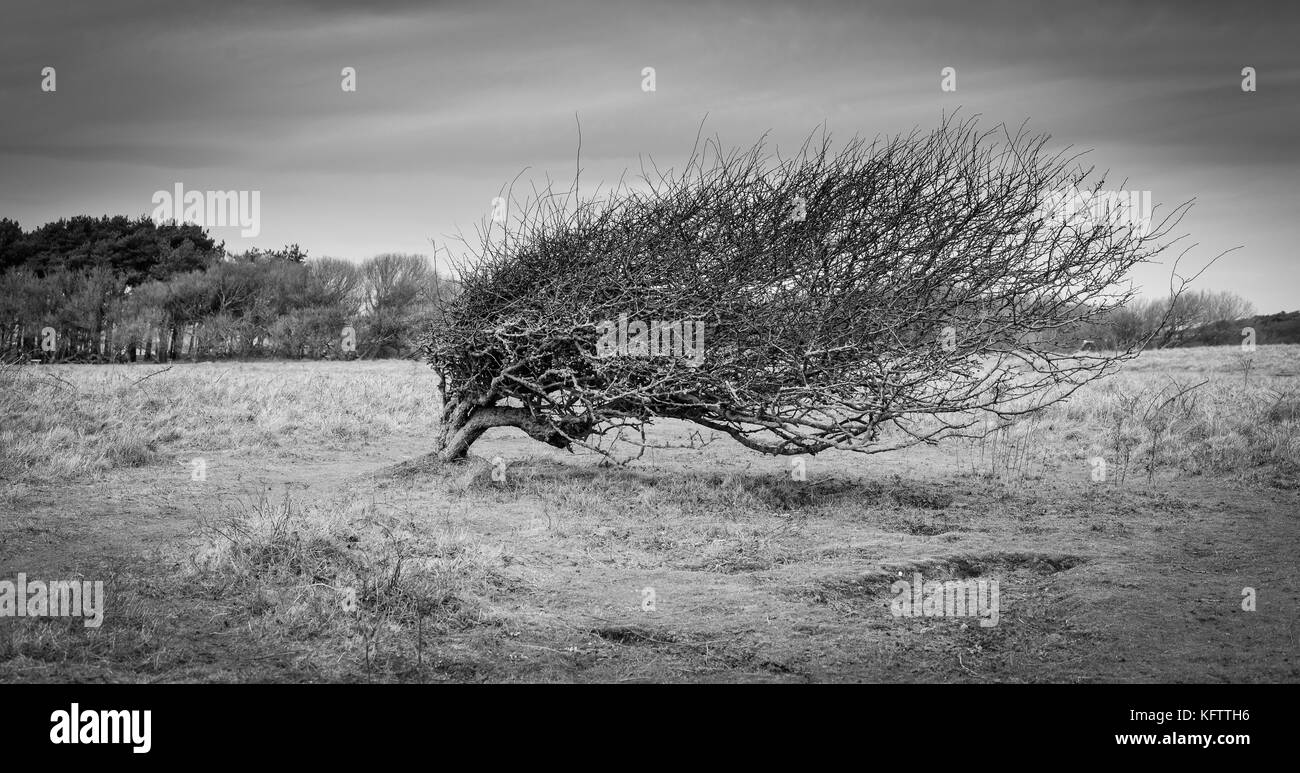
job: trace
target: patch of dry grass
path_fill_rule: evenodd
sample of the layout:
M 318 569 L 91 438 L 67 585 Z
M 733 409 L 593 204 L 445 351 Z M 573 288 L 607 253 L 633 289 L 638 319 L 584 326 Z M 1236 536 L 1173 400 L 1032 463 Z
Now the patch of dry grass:
M 415 429 L 431 430 L 437 417 L 430 371 L 416 362 L 177 363 L 169 368 L 152 365 L 11 365 L 0 369 L 0 478 L 52 481 L 70 477 L 96 476 L 115 469 L 145 466 L 172 457 L 200 457 L 220 451 L 255 452 L 287 447 L 335 448 Z
M 1147 351 L 1115 375 L 1080 390 L 1068 399 L 981 439 L 965 442 L 966 461 L 976 473 L 1009 481 L 1033 481 L 1046 470 L 1071 465 L 1087 474 L 1091 458 L 1105 459 L 1108 481 L 1122 484 L 1172 475 L 1225 475 L 1238 480 L 1291 488 L 1300 484 L 1300 392 L 1295 383 L 1300 371 L 1300 345 L 1263 346 L 1248 354 L 1232 347 Z
M 511 558 L 500 546 L 492 547 L 455 527 L 370 501 L 344 498 L 306 506 L 287 495 L 277 499 L 263 496 L 233 514 L 204 523 L 203 544 L 192 556 L 187 573 L 201 592 L 219 600 L 232 626 L 246 627 L 258 638 L 313 644 L 303 657 L 331 678 L 363 672 L 373 680 L 418 672 L 430 658 L 434 639 L 483 626 L 498 627 L 505 621 L 492 599 L 520 588 L 519 581 L 503 573 Z
M 83 679 L 93 681 L 116 669 L 140 675 L 155 673 L 176 656 L 160 629 L 166 622 L 148 600 L 132 592 L 130 581 L 123 574 L 115 573 L 105 581 L 103 622 L 99 628 L 87 628 L 83 617 L 0 618 L 0 683 L 20 677 L 29 680 L 64 679 Z M 61 579 L 90 579 L 105 576 L 97 572 L 73 572 Z

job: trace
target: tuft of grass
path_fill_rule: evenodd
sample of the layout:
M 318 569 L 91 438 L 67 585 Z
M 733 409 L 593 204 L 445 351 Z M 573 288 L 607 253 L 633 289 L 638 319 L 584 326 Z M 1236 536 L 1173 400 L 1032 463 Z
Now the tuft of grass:
M 503 572 L 510 560 L 501 547 L 488 547 L 461 531 L 388 510 L 383 506 L 355 501 L 308 507 L 286 494 L 277 500 L 264 495 L 232 514 L 203 524 L 203 544 L 191 557 L 189 574 L 213 596 L 224 599 L 239 625 L 250 626 L 261 635 L 299 642 L 309 638 L 326 651 L 311 656 L 319 661 L 346 650 L 352 657 L 329 666 L 346 674 L 378 678 L 406 675 L 423 668 L 440 645 L 439 638 L 484 626 L 497 627 L 505 622 L 493 599 L 520 586 Z

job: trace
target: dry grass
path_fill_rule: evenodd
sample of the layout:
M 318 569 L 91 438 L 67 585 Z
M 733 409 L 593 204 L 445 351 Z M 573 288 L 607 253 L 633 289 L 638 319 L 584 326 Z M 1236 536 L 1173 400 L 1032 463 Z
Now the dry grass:
M 50 481 L 72 477 L 99 476 L 116 469 L 138 467 L 161 461 L 186 460 L 225 451 L 258 453 L 288 446 L 338 448 L 403 432 L 431 429 L 436 406 L 429 370 L 414 362 L 346 362 L 209 363 L 173 365 L 9 366 L 0 369 L 0 479 Z
M 425 641 L 480 626 L 502 626 L 503 620 L 491 603 L 494 596 L 512 589 L 513 582 L 500 572 L 510 559 L 499 547 L 488 547 L 454 526 L 378 504 L 345 497 L 324 505 L 305 507 L 287 494 L 277 499 L 263 496 L 232 514 L 204 522 L 201 546 L 191 555 L 187 576 L 202 592 L 220 600 L 224 613 L 264 638 L 315 642 L 308 659 L 333 663 L 325 678 L 361 671 L 369 678 L 388 678 L 419 671 L 427 656 Z M 335 657 L 339 651 L 362 654 L 355 662 Z
M 721 441 L 699 450 L 656 451 L 627 469 L 552 451 L 506 430 L 490 432 L 470 465 L 357 463 L 360 445 L 421 447 L 434 413 L 426 372 L 413 363 L 272 363 L 181 367 L 138 381 L 159 368 L 75 366 L 7 371 L 0 471 L 6 481 L 0 542 L 30 573 L 111 578 L 109 613 L 101 630 L 85 630 L 78 621 L 0 620 L 0 679 L 216 681 L 479 680 L 1081 680 L 1298 679 L 1283 657 L 1289 622 L 1268 613 L 1243 618 L 1237 606 L 1241 585 L 1267 586 L 1273 609 L 1296 597 L 1295 581 L 1281 572 L 1295 503 L 1300 347 L 1260 347 L 1248 375 L 1232 350 L 1152 351 L 1110 381 L 987 438 L 874 457 L 830 453 L 807 460 L 807 480 L 794 480 L 788 460 L 758 457 Z M 898 572 L 1001 578 L 1007 614 L 997 629 L 888 616 L 890 578 Z M 216 448 L 229 456 L 204 487 L 161 480 L 155 471 Z M 155 496 L 132 496 L 116 516 L 91 507 L 108 492 L 138 492 L 146 484 Z M 1088 458 L 1109 459 L 1107 481 L 1091 482 Z M 683 428 L 666 424 L 653 430 L 661 441 L 683 440 Z M 1188 385 L 1209 382 L 1171 402 L 1169 383 Z M 316 467 L 298 463 L 308 451 L 326 460 Z M 645 590 L 657 593 L 658 608 L 642 604 Z M 486 459 L 504 460 L 503 480 Z M 265 475 L 284 484 L 268 493 Z
M 1281 487 L 1296 486 L 1300 465 L 1300 345 L 1265 346 L 1248 355 L 1233 347 L 1148 351 L 1115 376 L 1089 386 L 1066 400 L 968 445 L 966 460 L 972 472 L 1005 480 L 1038 480 L 1044 472 L 1067 464 L 1083 470 L 1092 457 L 1106 460 L 1108 482 L 1119 484 L 1177 475 L 1225 476 L 1243 482 L 1261 482 Z

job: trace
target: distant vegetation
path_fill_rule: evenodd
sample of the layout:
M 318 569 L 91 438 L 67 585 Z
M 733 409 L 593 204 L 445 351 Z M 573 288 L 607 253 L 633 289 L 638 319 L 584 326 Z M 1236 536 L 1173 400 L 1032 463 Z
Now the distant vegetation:
M 65 218 L 25 232 L 13 219 L 0 219 L 0 355 L 72 362 L 122 362 L 274 357 L 310 359 L 399 357 L 414 354 L 419 334 L 460 287 L 457 281 L 437 276 L 428 258 L 421 255 L 384 254 L 357 264 L 334 258 L 311 258 L 298 246 L 230 253 L 198 225 L 156 224 L 151 218 L 118 216 Z M 1090 342 L 1090 348 L 1119 350 L 1150 337 L 1155 348 L 1239 344 L 1245 327 L 1255 328 L 1257 344 L 1300 343 L 1300 311 L 1257 316 L 1249 303 L 1230 292 L 1184 292 L 1164 325 L 1168 300 L 1135 299 L 1084 326 L 1063 331 L 1057 342 L 1064 349 Z M 344 327 L 354 332 L 355 348 L 343 346 Z M 42 349 L 46 329 L 53 329 L 52 350 Z
M 1098 318 L 1071 331 L 1081 339 L 1092 341 L 1092 348 L 1112 350 L 1129 348 L 1149 340 L 1147 348 L 1165 348 L 1179 346 L 1241 343 L 1243 328 L 1254 313 L 1253 305 L 1236 294 L 1227 291 L 1187 290 L 1177 297 L 1171 310 L 1169 299 L 1134 298 L 1122 306 L 1109 310 Z M 1257 327 L 1255 343 L 1298 343 L 1300 339 L 1278 340 L 1265 335 Z M 1218 340 L 1204 340 L 1203 331 L 1210 328 L 1232 333 L 1218 336 Z
M 1224 320 L 1204 325 L 1189 331 L 1180 339 L 1177 345 L 1184 346 L 1207 346 L 1237 344 L 1242 341 L 1242 329 L 1249 327 L 1255 329 L 1256 344 L 1291 344 L 1300 343 L 1300 310 L 1266 315 L 1256 315 L 1230 320 Z
M 299 358 L 388 357 L 409 355 L 418 331 L 457 289 L 456 282 L 438 278 L 425 255 L 384 254 L 357 264 L 334 258 L 311 259 L 295 244 L 279 250 L 229 253 L 197 225 L 154 224 L 149 218 L 77 216 L 24 232 L 15 220 L 0 219 L 0 353 L 76 362 L 272 357 Z M 352 337 L 345 346 L 344 328 L 351 328 Z
M 1151 337 L 1150 348 L 1239 345 L 1244 341 L 1244 330 L 1252 328 L 1256 345 L 1300 344 L 1300 311 L 1256 314 L 1252 304 L 1231 292 L 1189 291 L 1179 297 L 1171 313 L 1167 299 L 1135 299 L 1121 308 L 1113 310 L 1094 323 L 1073 331 L 1081 340 L 1090 340 L 1092 349 L 1121 349 Z

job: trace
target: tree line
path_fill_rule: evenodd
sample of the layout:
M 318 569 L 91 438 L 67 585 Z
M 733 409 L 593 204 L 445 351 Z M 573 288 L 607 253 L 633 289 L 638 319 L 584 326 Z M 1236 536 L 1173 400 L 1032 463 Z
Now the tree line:
M 1187 290 L 1173 298 L 1136 298 L 1071 331 L 1071 335 L 1089 343 L 1090 348 L 1109 350 L 1123 350 L 1145 341 L 1148 348 L 1162 348 L 1189 345 L 1205 345 L 1209 343 L 1203 333 L 1208 327 L 1230 329 L 1235 322 L 1249 319 L 1254 313 L 1254 305 L 1230 291 Z M 1238 327 L 1226 343 L 1240 342 L 1240 332 Z
M 111 362 L 153 360 L 274 357 L 303 358 L 396 357 L 414 352 L 419 331 L 457 290 L 457 282 L 438 276 L 426 255 L 382 254 L 357 264 L 337 258 L 311 258 L 298 246 L 230 253 L 198 225 L 155 223 L 150 217 L 80 216 L 62 219 L 25 232 L 13 219 L 0 219 L 0 350 L 8 357 L 38 357 L 52 361 Z
M 458 282 L 438 275 L 426 255 L 382 254 L 358 264 L 335 258 L 311 258 L 298 246 L 230 253 L 200 226 L 117 216 L 63 218 L 25 232 L 14 219 L 0 219 L 0 351 L 7 357 L 37 357 L 53 361 L 111 362 L 116 361 L 273 357 L 296 358 L 396 357 L 415 353 L 420 333 L 460 287 Z M 1207 343 L 1206 330 L 1215 329 L 1225 341 L 1239 334 L 1230 324 L 1254 314 L 1251 304 L 1231 292 L 1188 291 L 1170 300 L 1137 298 L 1060 333 L 1058 344 L 1120 351 L 1144 340 L 1157 347 Z

